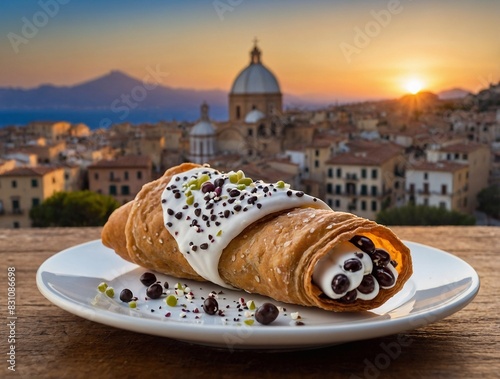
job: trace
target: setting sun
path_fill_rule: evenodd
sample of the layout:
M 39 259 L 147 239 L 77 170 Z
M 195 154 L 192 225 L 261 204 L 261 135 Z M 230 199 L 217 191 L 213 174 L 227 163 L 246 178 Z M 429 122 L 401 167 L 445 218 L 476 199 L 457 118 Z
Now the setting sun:
M 415 94 L 421 91 L 423 87 L 423 84 L 421 80 L 417 78 L 414 78 L 407 80 L 405 84 L 405 88 L 409 93 L 414 94 Z

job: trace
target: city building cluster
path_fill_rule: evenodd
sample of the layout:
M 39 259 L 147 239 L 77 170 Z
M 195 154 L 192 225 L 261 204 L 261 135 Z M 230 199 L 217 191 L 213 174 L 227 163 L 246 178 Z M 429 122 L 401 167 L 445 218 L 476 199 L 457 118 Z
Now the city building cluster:
M 196 123 L 178 122 L 134 125 L 124 122 L 105 129 L 91 130 L 87 125 L 64 122 L 34 122 L 22 127 L 7 127 L 0 129 L 0 228 L 30 227 L 29 210 L 59 191 L 75 191 L 85 189 L 112 196 L 121 204 L 132 200 L 143 184 L 160 176 L 168 168 L 183 162 L 206 163 L 222 171 L 243 170 L 247 176 L 271 182 L 281 180 L 322 199 L 336 210 L 354 213 L 373 220 L 381 210 L 411 204 L 435 206 L 472 214 L 477 207 L 477 194 L 489 185 L 500 183 L 500 102 L 494 101 L 500 95 L 500 85 L 492 85 L 477 95 L 455 100 L 441 100 L 431 93 L 421 93 L 394 100 L 335 105 L 319 109 L 283 109 L 283 97 L 277 77 L 262 63 L 262 53 L 256 44 L 250 52 L 250 63 L 236 76 L 228 97 L 228 121 L 215 122 L 210 119 L 209 103 L 200 104 L 200 118 Z

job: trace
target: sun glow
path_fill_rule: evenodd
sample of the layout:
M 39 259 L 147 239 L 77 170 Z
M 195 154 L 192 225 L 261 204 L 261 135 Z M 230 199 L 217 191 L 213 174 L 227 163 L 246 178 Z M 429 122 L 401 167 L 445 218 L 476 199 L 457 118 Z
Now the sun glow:
M 416 94 L 422 90 L 424 85 L 423 84 L 422 80 L 418 78 L 410 78 L 412 79 L 408 79 L 405 83 L 405 88 L 408 92 L 412 94 Z

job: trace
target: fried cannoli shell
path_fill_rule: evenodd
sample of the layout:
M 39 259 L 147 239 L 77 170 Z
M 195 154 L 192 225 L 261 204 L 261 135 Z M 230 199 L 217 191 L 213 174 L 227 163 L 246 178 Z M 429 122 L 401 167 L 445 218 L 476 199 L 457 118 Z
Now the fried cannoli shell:
M 360 311 L 376 308 L 400 291 L 413 272 L 410 251 L 391 230 L 372 221 L 347 213 L 315 208 L 294 208 L 267 216 L 249 226 L 223 250 L 219 263 L 219 274 L 226 283 L 249 292 L 268 296 L 279 301 L 306 306 L 313 306 L 332 311 Z M 164 226 L 160 196 L 173 175 L 200 166 L 192 164 L 182 164 L 166 171 L 162 177 L 145 185 L 134 200 L 122 206 L 113 213 L 101 232 L 103 244 L 113 249 L 123 258 L 140 266 L 176 277 L 203 281 L 204 279 L 194 271 L 179 250 L 177 243 Z M 357 300 L 351 304 L 327 298 L 312 281 L 315 264 L 335 246 L 341 242 L 349 240 L 356 235 L 362 235 L 371 239 L 377 247 L 385 249 L 397 264 L 398 279 L 391 289 L 382 289 L 373 300 Z

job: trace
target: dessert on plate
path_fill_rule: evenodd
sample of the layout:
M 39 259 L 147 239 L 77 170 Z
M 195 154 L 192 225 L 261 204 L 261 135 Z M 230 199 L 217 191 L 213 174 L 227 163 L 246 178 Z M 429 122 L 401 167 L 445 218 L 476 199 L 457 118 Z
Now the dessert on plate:
M 413 272 L 410 251 L 389 228 L 349 213 L 334 211 L 322 201 L 303 192 L 294 190 L 285 182 L 267 183 L 246 177 L 242 171 L 225 173 L 207 166 L 185 163 L 167 170 L 162 177 L 145 185 L 134 200 L 122 206 L 112 214 L 102 231 L 102 242 L 125 259 L 146 268 L 180 278 L 210 281 L 224 287 L 238 289 L 267 296 L 279 301 L 334 311 L 360 311 L 376 308 L 400 291 Z

